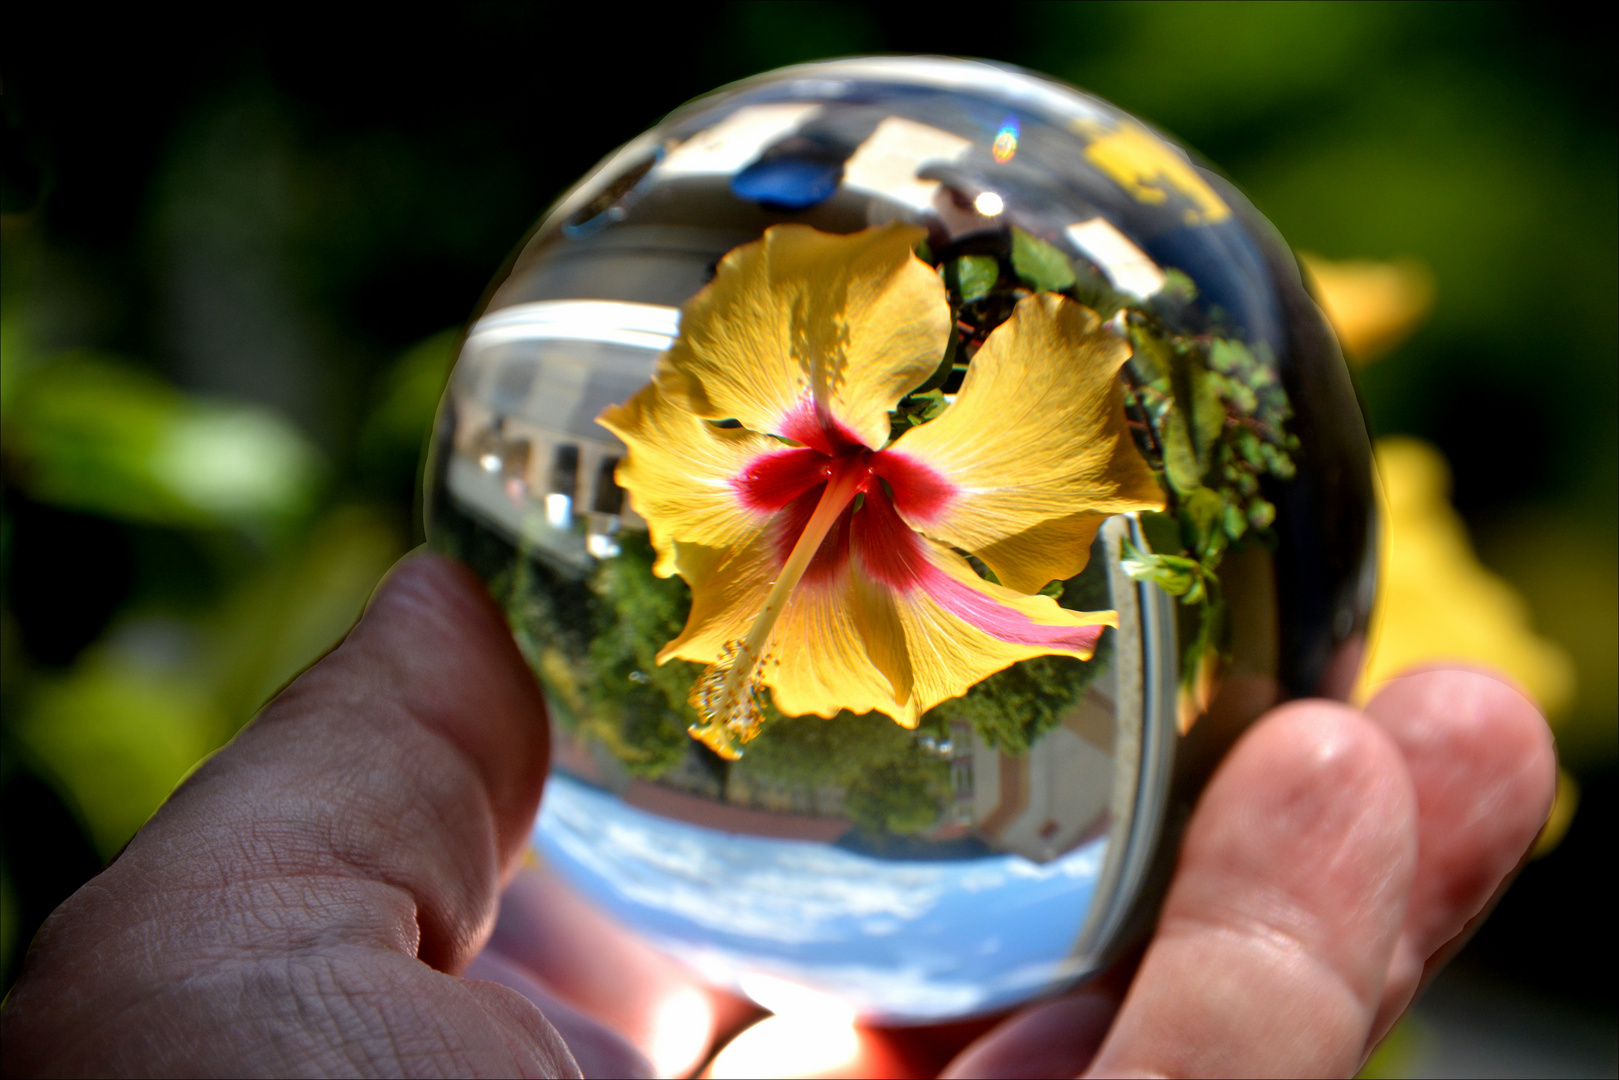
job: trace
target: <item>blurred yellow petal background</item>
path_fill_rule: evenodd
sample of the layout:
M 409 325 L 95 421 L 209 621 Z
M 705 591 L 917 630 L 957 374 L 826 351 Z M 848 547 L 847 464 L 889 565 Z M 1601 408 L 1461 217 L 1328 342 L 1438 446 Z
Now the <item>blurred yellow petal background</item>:
M 1362 259 L 1333 261 L 1300 251 L 1299 260 L 1316 287 L 1319 302 L 1334 327 L 1346 353 L 1354 362 L 1365 363 L 1380 357 L 1400 344 L 1425 321 L 1432 309 L 1435 296 L 1433 272 L 1422 262 L 1411 257 L 1387 262 Z
M 1451 505 L 1451 467 L 1437 448 L 1417 438 L 1394 436 L 1376 440 L 1374 451 L 1382 509 L 1378 591 L 1363 669 L 1354 697 L 1364 702 L 1380 684 L 1413 667 L 1427 663 L 1458 662 L 1489 667 L 1513 678 L 1555 723 L 1573 701 L 1576 687 L 1575 665 L 1565 648 L 1534 632 L 1529 605 L 1521 593 L 1480 561 L 1462 518 Z M 1364 363 L 1394 348 L 1418 328 L 1435 300 L 1432 273 L 1417 260 L 1333 262 L 1301 253 L 1301 261 L 1350 361 Z M 1556 803 L 1534 852 L 1538 857 L 1555 848 L 1571 822 L 1578 798 L 1578 784 L 1561 769 Z
M 1524 596 L 1479 561 L 1463 522 L 1449 502 L 1450 467 L 1433 446 L 1408 436 L 1379 439 L 1374 448 L 1384 511 L 1380 558 L 1379 600 L 1374 613 L 1369 652 L 1359 691 L 1363 697 L 1384 681 L 1417 664 L 1436 661 L 1460 661 L 1492 667 L 1512 677 L 1553 717 L 1565 711 L 1575 691 L 1574 666 L 1565 649 L 1534 632 Z

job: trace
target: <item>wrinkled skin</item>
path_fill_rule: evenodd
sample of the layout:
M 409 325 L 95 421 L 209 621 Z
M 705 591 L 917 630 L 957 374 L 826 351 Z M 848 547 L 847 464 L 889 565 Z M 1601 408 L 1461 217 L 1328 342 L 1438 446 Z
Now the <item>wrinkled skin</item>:
M 519 869 L 548 760 L 542 700 L 496 609 L 466 569 L 425 555 L 396 567 L 349 638 L 278 697 L 238 739 L 197 770 L 107 869 L 67 901 L 41 929 L 3 1014 L 0 1065 L 5 1075 L 643 1075 L 694 1070 L 752 1014 L 743 1004 L 699 988 L 538 869 Z M 1323 701 L 1295 702 L 1269 713 L 1238 743 L 1201 798 L 1155 937 L 1129 966 L 1079 992 L 1032 1005 L 995 1023 L 908 1032 L 860 1031 L 837 1075 L 1059 1076 L 1072 1075 L 1351 1075 L 1509 880 L 1548 813 L 1556 772 L 1550 736 L 1534 706 L 1508 684 L 1478 671 L 1433 669 L 1396 679 L 1362 711 Z M 794 1061 L 766 1062 L 792 1076 Z

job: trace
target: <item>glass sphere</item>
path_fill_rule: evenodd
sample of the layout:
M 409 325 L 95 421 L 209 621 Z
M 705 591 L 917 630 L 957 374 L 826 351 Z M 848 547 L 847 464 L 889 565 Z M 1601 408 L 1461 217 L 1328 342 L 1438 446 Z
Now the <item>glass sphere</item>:
M 1221 754 L 1261 711 L 1292 696 L 1345 696 L 1355 676 L 1372 594 L 1373 511 L 1367 434 L 1343 359 L 1286 246 L 1235 189 L 1143 123 L 1076 89 L 1000 65 L 944 59 L 876 57 L 804 65 L 753 78 L 690 103 L 604 161 L 542 217 L 470 325 L 437 423 L 427 476 L 429 542 L 474 567 L 502 607 L 549 700 L 553 766 L 534 842 L 545 863 L 619 921 L 713 982 L 776 1008 L 783 995 L 828 994 L 870 1021 L 919 1023 L 986 1013 L 1056 990 L 1097 971 L 1150 925 L 1192 803 Z

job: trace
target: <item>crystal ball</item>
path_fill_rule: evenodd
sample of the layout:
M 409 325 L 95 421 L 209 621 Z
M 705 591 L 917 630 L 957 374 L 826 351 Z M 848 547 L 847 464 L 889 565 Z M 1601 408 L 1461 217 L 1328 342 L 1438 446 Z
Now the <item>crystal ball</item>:
M 485 579 L 548 699 L 553 768 L 532 842 L 545 864 L 615 919 L 707 980 L 777 1009 L 782 996 L 827 996 L 870 1022 L 917 1023 L 988 1014 L 1095 974 L 1150 927 L 1193 802 L 1224 750 L 1264 709 L 1294 696 L 1346 696 L 1357 672 L 1373 590 L 1374 510 L 1367 433 L 1341 353 L 1284 242 L 1231 184 L 1143 122 L 1079 90 L 1008 66 L 935 58 L 864 58 L 788 67 L 690 102 L 604 160 L 539 219 L 469 325 L 434 432 L 426 475 L 428 539 Z

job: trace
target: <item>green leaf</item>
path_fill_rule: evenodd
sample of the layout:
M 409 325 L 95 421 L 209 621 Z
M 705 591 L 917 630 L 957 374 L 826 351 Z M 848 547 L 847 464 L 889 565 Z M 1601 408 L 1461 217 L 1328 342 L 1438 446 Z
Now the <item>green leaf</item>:
M 456 356 L 461 330 L 457 327 L 443 330 L 421 341 L 401 355 L 386 376 L 381 389 L 381 401 L 366 420 L 359 433 L 357 452 L 363 466 L 375 472 L 399 468 L 412 475 L 421 459 L 425 442 Z
M 1136 304 L 1136 300 L 1119 292 L 1087 263 L 1083 261 L 1074 266 L 1076 277 L 1071 293 L 1082 303 L 1091 308 L 1104 320 L 1109 319 L 1121 309 Z
M 155 668 L 139 656 L 127 656 L 104 644 L 89 651 L 65 676 L 45 682 L 14 729 L 17 738 L 65 789 L 85 819 L 97 851 L 107 859 L 116 854 L 198 760 L 222 743 L 225 722 L 203 685 L 182 673 Z
M 1170 344 L 1137 320 L 1131 320 L 1128 327 L 1128 335 L 1132 348 L 1132 362 L 1146 381 L 1150 382 L 1161 379 L 1167 380 L 1174 367 Z
M 993 570 L 977 556 L 967 555 L 968 561 L 975 573 L 985 580 L 997 585 L 1001 584 L 1000 580 Z
M 1230 542 L 1227 533 L 1218 526 L 1209 531 L 1198 552 L 1201 565 L 1211 581 L 1223 555 Z
M 987 296 L 998 280 L 1000 271 L 997 259 L 989 255 L 965 255 L 944 264 L 944 279 L 947 286 L 958 293 L 963 303 L 969 303 Z
M 1265 462 L 1260 449 L 1260 441 L 1252 432 L 1246 429 L 1241 429 L 1237 434 L 1234 441 L 1236 450 L 1247 463 L 1257 468 L 1264 467 Z
M 1184 414 L 1176 410 L 1172 410 L 1165 415 L 1158 431 L 1163 445 L 1165 469 L 1171 485 L 1179 495 L 1196 490 L 1201 484 L 1202 473 L 1192 441 L 1187 431 Z
M 1223 394 L 1239 412 L 1245 415 L 1253 415 L 1259 409 L 1259 402 L 1255 391 L 1249 387 L 1237 381 L 1227 379 Z
M 1012 264 L 1014 272 L 1019 279 L 1038 291 L 1062 291 L 1074 285 L 1076 278 L 1072 263 L 1062 252 L 1049 243 L 1014 227 L 1012 231 Z
M 1182 658 L 1182 690 L 1193 690 L 1203 674 L 1204 665 L 1218 655 L 1224 634 L 1225 606 L 1223 602 L 1214 602 L 1203 606 L 1196 636 L 1185 648 Z
M 914 408 L 909 412 L 915 423 L 923 423 L 933 420 L 943 412 L 948 404 L 941 389 L 933 389 L 925 392 L 911 395 L 910 400 L 915 403 Z
M 929 378 L 912 391 L 912 396 L 942 387 L 948 379 L 961 353 L 960 334 L 953 325 L 940 365 Z
M 1181 556 L 1142 552 L 1127 540 L 1123 543 L 1124 554 L 1120 564 L 1126 573 L 1135 580 L 1152 582 L 1171 595 L 1184 596 L 1196 587 L 1201 587 L 1202 568 L 1197 561 Z
M 1222 518 L 1222 526 L 1227 536 L 1233 540 L 1240 539 L 1245 533 L 1248 527 L 1248 520 L 1238 506 L 1227 504 L 1224 508 Z
M 1165 470 L 1171 486 L 1177 494 L 1185 495 L 1200 486 L 1212 460 L 1212 439 L 1199 437 L 1193 430 L 1194 426 L 1217 433 L 1224 423 L 1224 409 L 1218 398 L 1217 387 L 1207 387 L 1203 380 L 1207 374 L 1196 363 L 1191 363 L 1149 325 L 1139 320 L 1132 320 L 1128 330 L 1133 352 L 1132 362 L 1159 393 L 1172 392 L 1172 403 L 1151 418 L 1162 445 Z M 1194 386 L 1203 391 L 1201 395 L 1193 391 Z
M 1182 551 L 1178 523 L 1171 514 L 1162 512 L 1145 512 L 1139 515 L 1139 521 L 1143 535 L 1152 551 L 1163 553 L 1178 553 Z
M 1159 291 L 1159 295 L 1184 303 L 1190 303 L 1198 297 L 1199 291 L 1194 281 L 1182 271 L 1171 266 L 1164 269 L 1165 284 Z
M 1241 342 L 1222 338 L 1214 340 L 1209 351 L 1209 363 L 1211 367 L 1222 373 L 1235 376 L 1244 382 L 1253 383 L 1257 365 L 1252 354 Z
M 1199 486 L 1186 493 L 1182 498 L 1180 509 L 1183 542 L 1188 550 L 1200 554 L 1209 548 L 1212 536 L 1217 532 L 1225 503 L 1221 496 L 1209 488 Z
M 1054 580 L 1043 587 L 1038 591 L 1040 595 L 1047 596 L 1055 600 L 1060 600 L 1064 591 L 1064 582 L 1061 580 Z
M 1187 365 L 1189 395 L 1200 470 L 1205 474 L 1212 463 L 1213 449 L 1224 428 L 1226 416 L 1225 407 L 1220 394 L 1220 379 L 1194 362 Z

